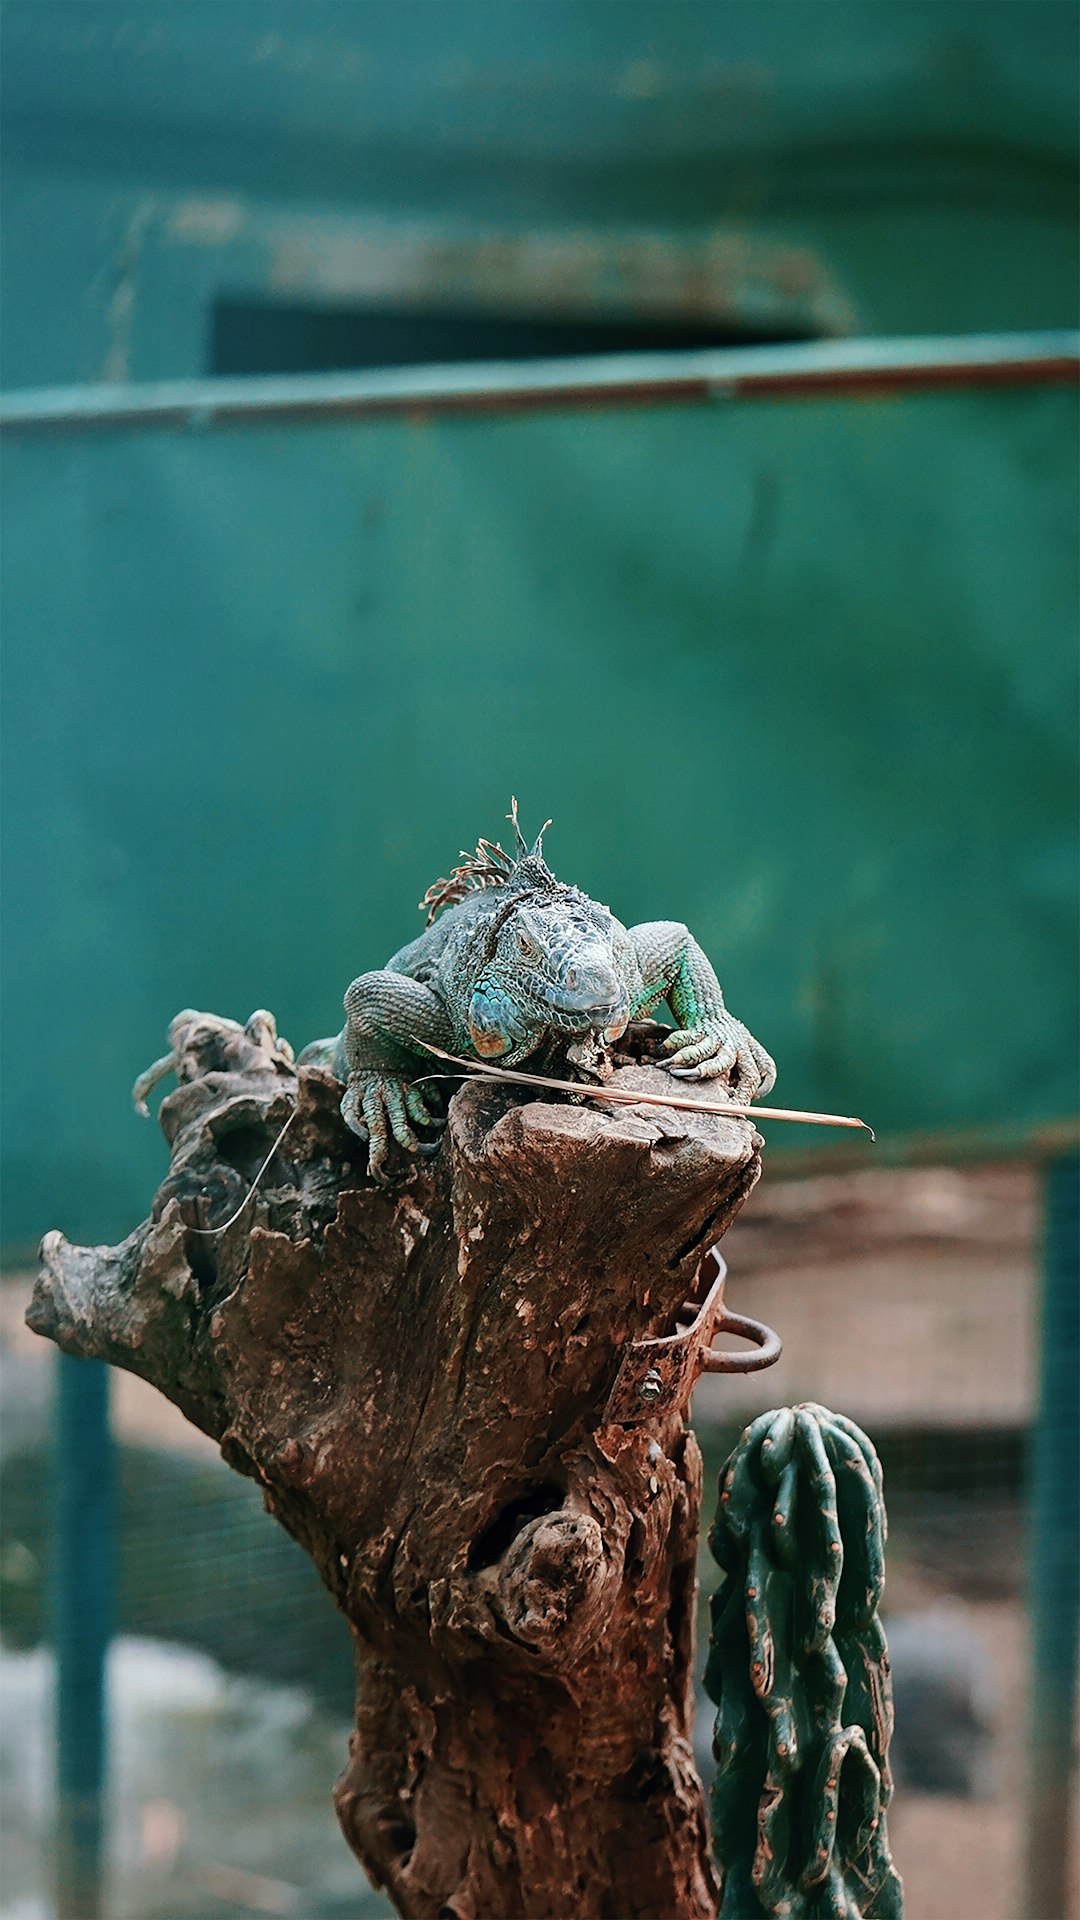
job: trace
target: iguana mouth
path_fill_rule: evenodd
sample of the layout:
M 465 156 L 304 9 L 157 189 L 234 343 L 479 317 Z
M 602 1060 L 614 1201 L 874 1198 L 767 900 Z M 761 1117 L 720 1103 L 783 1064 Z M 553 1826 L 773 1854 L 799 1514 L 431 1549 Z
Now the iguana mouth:
M 603 1031 L 593 1030 L 571 1043 L 565 1050 L 565 1058 L 568 1066 L 587 1079 L 602 1083 L 610 1079 L 613 1072 L 613 1063 L 607 1043 L 607 1034 Z

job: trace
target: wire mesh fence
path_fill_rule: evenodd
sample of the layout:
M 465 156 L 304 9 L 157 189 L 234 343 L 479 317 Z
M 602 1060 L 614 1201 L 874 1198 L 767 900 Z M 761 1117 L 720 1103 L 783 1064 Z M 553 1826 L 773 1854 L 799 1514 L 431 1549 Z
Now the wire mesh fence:
M 1022 1894 L 1028 1707 L 1028 1475 L 1031 1434 L 1038 1415 L 1036 1355 L 1040 1296 L 1040 1177 L 1028 1166 L 928 1168 L 763 1183 L 726 1241 L 732 1302 L 784 1331 L 786 1355 L 768 1375 L 703 1384 L 695 1399 L 695 1421 L 707 1447 L 707 1485 L 736 1427 L 767 1406 L 813 1399 L 848 1414 L 868 1431 L 883 1461 L 889 1526 L 885 1621 L 892 1655 L 897 1725 L 893 1756 L 898 1788 L 890 1823 L 910 1920 L 1035 1920 Z
M 908 1920 L 1052 1920 L 1024 1908 L 1031 1547 L 1029 1465 L 1038 1412 L 1040 1176 L 1019 1166 L 962 1170 L 941 1168 L 763 1182 L 726 1242 L 730 1304 L 780 1328 L 785 1356 L 768 1375 L 704 1379 L 695 1397 L 694 1422 L 706 1458 L 705 1529 L 711 1519 L 719 1468 L 744 1422 L 766 1407 L 812 1399 L 850 1415 L 868 1430 L 883 1460 L 890 1529 L 886 1614 L 896 1686 L 894 1852 L 907 1885 Z M 328 1799 L 352 1722 L 350 1640 L 302 1551 L 264 1514 L 257 1486 L 236 1476 L 174 1409 L 131 1376 L 114 1376 L 116 1572 L 109 1678 L 108 1920 L 191 1920 L 245 1913 L 298 1914 L 308 1920 L 391 1911 L 369 1890 L 338 1831 Z M 2 1288 L 3 1458 L 0 1467 L 0 1576 L 5 1704 L 0 1730 L 3 1845 L 1 1920 L 49 1920 L 54 1910 L 53 1659 L 50 1641 L 50 1435 L 55 1356 L 20 1327 L 28 1280 L 14 1275 Z M 708 1774 L 711 1710 L 702 1695 L 697 1725 L 699 1761 Z M 702 1551 L 702 1601 L 718 1574 Z

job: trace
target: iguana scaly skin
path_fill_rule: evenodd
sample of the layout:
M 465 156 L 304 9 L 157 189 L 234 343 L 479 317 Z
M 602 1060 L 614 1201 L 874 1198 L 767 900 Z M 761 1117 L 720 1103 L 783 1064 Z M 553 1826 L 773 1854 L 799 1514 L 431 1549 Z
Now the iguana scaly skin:
M 521 835 L 514 806 L 516 856 L 485 840 L 447 879 L 435 883 L 421 904 L 429 909 L 427 929 L 385 965 L 354 980 L 345 994 L 346 1025 L 338 1038 L 315 1042 L 300 1055 L 300 1063 L 328 1065 L 347 1084 L 341 1111 L 352 1132 L 369 1141 L 369 1172 L 383 1181 L 391 1138 L 411 1152 L 424 1151 L 414 1131 L 440 1125 L 414 1081 L 438 1068 L 425 1046 L 510 1067 L 533 1060 L 538 1070 L 558 1064 L 595 1078 L 605 1076 L 605 1053 L 631 1021 L 648 1016 L 666 1000 L 678 1025 L 663 1044 L 668 1071 L 682 1079 L 728 1078 L 736 1098 L 748 1101 L 772 1088 L 776 1072 L 770 1056 L 726 1009 L 717 977 L 702 950 L 682 923 L 657 920 L 626 929 L 605 906 L 556 879 L 543 860 L 542 833 L 530 849 Z

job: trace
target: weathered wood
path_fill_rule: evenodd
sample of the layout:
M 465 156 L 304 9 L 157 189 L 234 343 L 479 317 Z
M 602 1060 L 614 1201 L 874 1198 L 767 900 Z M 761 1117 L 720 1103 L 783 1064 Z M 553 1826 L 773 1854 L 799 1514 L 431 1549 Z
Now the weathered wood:
M 180 1064 L 185 1081 L 161 1107 L 173 1160 L 150 1219 L 117 1248 L 80 1249 L 48 1234 L 29 1324 L 73 1353 L 99 1356 L 147 1377 L 218 1443 L 232 1465 L 262 1482 L 267 1507 L 309 1552 L 356 1636 L 357 1727 L 335 1801 L 346 1838 L 371 1875 L 414 1920 L 711 1918 L 718 1895 L 690 1742 L 693 1614 L 701 1467 L 695 1439 L 674 1409 L 633 1428 L 602 1423 L 622 1345 L 671 1328 L 703 1250 L 722 1234 L 757 1178 L 759 1140 L 747 1123 L 682 1113 L 545 1104 L 504 1088 L 469 1082 L 454 1097 L 441 1150 L 390 1191 L 366 1180 L 363 1148 L 340 1120 L 338 1083 L 322 1070 L 292 1067 L 242 1030 L 209 1023 Z M 295 1102 L 298 1112 L 252 1203 L 220 1237 L 194 1233 L 231 1215 Z M 659 1070 L 624 1066 L 620 1084 L 664 1087 Z

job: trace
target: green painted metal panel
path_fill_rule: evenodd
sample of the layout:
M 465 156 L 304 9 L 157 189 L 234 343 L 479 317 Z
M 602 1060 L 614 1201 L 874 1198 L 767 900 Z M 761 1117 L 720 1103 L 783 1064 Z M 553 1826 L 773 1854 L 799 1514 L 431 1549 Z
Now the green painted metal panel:
M 1075 323 L 1077 312 L 1078 13 L 1064 0 L 800 0 L 663 1 L 514 0 L 252 0 L 4 0 L 0 82 L 5 170 L 2 349 L 5 387 L 211 374 L 215 306 L 223 299 L 435 312 L 649 311 L 650 298 L 692 320 L 715 319 L 709 281 L 728 280 L 732 304 L 717 339 L 831 330 L 868 333 L 1010 329 Z M 740 299 L 740 284 L 763 249 L 757 296 Z M 832 292 L 824 302 L 806 297 L 819 280 Z
M 427 0 L 287 0 L 253 0 L 225 9 L 215 0 L 185 0 L 183 7 L 135 0 L 10 0 L 5 8 L 5 105 L 20 114 L 106 130 L 126 125 L 150 139 L 184 129 L 194 142 L 214 125 L 247 150 L 232 158 L 269 177 L 305 146 L 381 151 L 381 178 L 406 173 L 405 155 L 426 154 L 432 167 L 451 156 L 631 159 L 644 173 L 648 161 L 794 153 L 828 139 L 835 148 L 840 101 L 847 149 L 900 137 L 916 143 L 984 144 L 998 135 L 1046 153 L 1073 139 L 1076 109 L 1068 62 L 1077 49 L 1077 22 L 1064 0 L 1000 0 L 973 13 L 969 0 L 810 0 L 794 9 L 784 0 L 731 0 L 722 8 L 702 7 L 697 0 L 553 0 L 524 9 L 513 0 L 462 0 L 451 10 Z M 789 180 L 776 188 L 796 195 L 801 183 Z
M 7 868 L 5 1234 L 10 1244 L 58 1224 L 80 1239 L 119 1234 L 140 1217 L 164 1149 L 129 1107 L 126 1090 L 183 1004 L 241 1016 L 264 1003 L 297 1045 L 338 1026 L 343 987 L 419 928 L 414 902 L 465 842 L 497 831 L 513 791 L 528 822 L 553 814 L 552 864 L 628 917 L 685 917 L 715 960 L 732 1005 L 778 1056 L 784 1103 L 864 1113 L 883 1132 L 1036 1124 L 1074 1109 L 1076 452 L 1074 397 L 1054 388 L 550 411 L 501 417 L 136 426 L 79 434 L 14 433 L 6 450 L 4 593 Z

